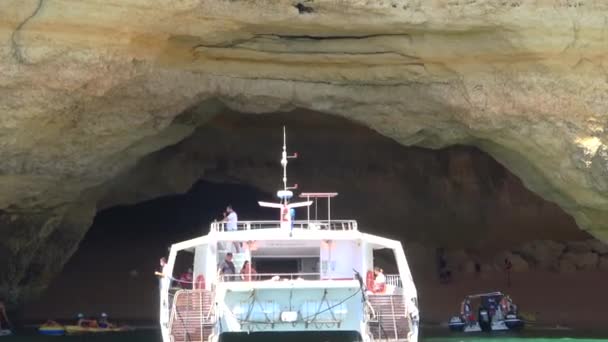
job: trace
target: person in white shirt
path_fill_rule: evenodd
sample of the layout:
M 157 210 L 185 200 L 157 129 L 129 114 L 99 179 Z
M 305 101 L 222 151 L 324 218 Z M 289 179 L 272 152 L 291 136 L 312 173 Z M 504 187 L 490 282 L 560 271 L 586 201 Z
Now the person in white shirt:
M 373 292 L 376 293 L 384 293 L 384 292 L 386 288 L 386 278 L 384 274 L 382 269 L 378 267 L 375 267 L 374 270 L 375 275 L 374 286 Z
M 224 218 L 223 222 L 226 222 L 226 231 L 236 231 L 237 229 L 238 216 L 236 212 L 232 209 L 231 205 L 228 205 L 226 209 L 226 215 Z
M 160 279 L 159 285 L 161 289 L 165 288 L 169 288 L 169 287 L 171 283 L 171 276 L 168 272 L 168 266 L 167 261 L 165 257 L 161 257 L 163 258 L 160 258 L 160 263 L 161 271 L 159 272 L 155 272 L 156 275 L 160 277 L 159 281 Z
M 237 213 L 234 211 L 231 205 L 227 205 L 225 216 L 222 222 L 226 222 L 225 230 L 228 231 L 237 231 L 238 227 L 237 228 L 238 217 Z M 237 242 L 233 242 L 234 250 L 234 252 L 239 253 L 241 248 L 241 244 Z

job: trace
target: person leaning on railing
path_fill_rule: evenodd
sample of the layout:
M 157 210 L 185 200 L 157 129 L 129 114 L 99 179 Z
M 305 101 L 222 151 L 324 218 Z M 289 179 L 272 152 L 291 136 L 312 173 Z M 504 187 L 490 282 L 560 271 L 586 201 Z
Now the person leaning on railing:
M 246 260 L 243 265 L 242 270 L 241 268 L 240 275 L 242 280 L 247 281 L 257 280 L 258 276 L 257 275 L 257 271 L 253 268 L 248 260 Z
M 228 205 L 224 214 L 224 218 L 221 222 L 226 222 L 225 230 L 228 231 L 236 231 L 237 229 L 238 216 L 236 212 L 233 209 L 231 205 Z
M 219 275 L 223 277 L 223 281 L 235 281 L 236 271 L 233 261 L 232 263 L 233 255 L 230 251 L 228 254 L 227 252 L 225 259 L 219 266 Z
M 374 293 L 384 293 L 386 289 L 386 277 L 385 277 L 383 269 L 382 269 L 378 267 L 374 267 L 374 272 L 375 276 L 373 290 Z

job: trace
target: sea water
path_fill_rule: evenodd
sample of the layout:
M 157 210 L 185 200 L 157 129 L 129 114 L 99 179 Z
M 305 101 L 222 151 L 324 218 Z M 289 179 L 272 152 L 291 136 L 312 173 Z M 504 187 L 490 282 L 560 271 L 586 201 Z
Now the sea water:
M 422 332 L 420 342 L 608 342 L 608 334 L 600 333 L 584 333 L 568 331 L 544 331 L 540 330 L 528 331 L 519 334 L 509 333 L 495 333 L 490 335 L 482 333 L 472 334 L 453 334 L 436 330 L 428 332 Z M 97 334 L 52 337 L 54 336 L 39 336 L 35 330 L 29 330 L 19 331 L 12 336 L 0 337 L 0 342 L 162 342 L 160 335 L 160 331 L 155 329 L 148 329 L 139 331 L 104 334 Z M 333 341 L 321 340 L 315 341 L 308 338 L 306 342 L 331 342 Z M 295 342 L 291 340 L 286 342 Z

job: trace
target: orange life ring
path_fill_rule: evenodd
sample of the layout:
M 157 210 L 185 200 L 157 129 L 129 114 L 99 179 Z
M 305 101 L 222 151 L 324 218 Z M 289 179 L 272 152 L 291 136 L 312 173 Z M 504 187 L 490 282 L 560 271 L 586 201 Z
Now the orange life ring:
M 367 272 L 366 277 L 366 285 L 367 289 L 373 292 L 374 286 L 375 281 L 374 272 L 370 270 L 370 271 Z
M 201 274 L 196 277 L 196 280 L 194 284 L 194 288 L 197 289 L 205 289 L 206 284 L 204 275 Z

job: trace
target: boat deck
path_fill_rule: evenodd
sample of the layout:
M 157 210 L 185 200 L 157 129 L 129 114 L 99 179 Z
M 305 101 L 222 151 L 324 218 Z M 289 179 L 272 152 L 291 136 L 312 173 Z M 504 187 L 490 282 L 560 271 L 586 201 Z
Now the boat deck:
M 213 332 L 217 319 L 214 309 L 213 299 L 214 293 L 208 290 L 181 290 L 175 293 L 169 327 L 170 334 L 173 342 L 206 342 Z M 408 341 L 407 337 L 410 329 L 403 295 L 369 295 L 369 302 L 373 309 L 374 318 L 370 320 L 369 325 L 370 331 L 375 341 Z

